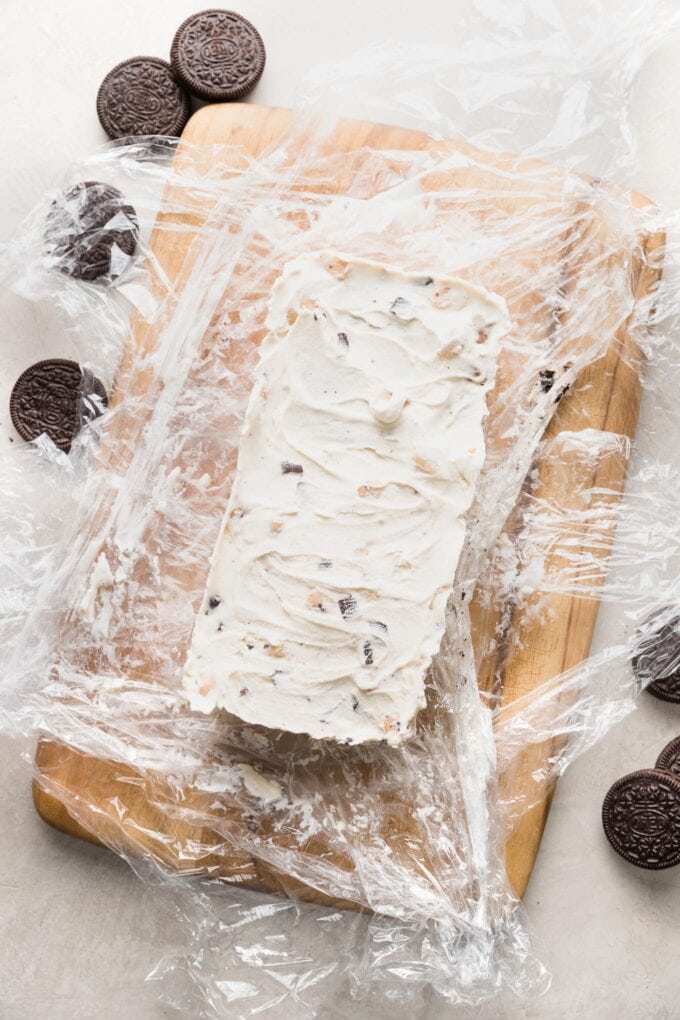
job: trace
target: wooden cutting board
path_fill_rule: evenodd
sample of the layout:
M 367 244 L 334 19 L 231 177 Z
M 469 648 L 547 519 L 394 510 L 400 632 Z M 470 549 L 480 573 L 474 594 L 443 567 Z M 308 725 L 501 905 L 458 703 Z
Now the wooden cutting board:
M 146 851 L 171 870 L 214 874 L 251 887 L 286 892 L 325 902 L 325 897 L 244 854 L 225 850 L 223 841 L 199 825 L 160 809 L 158 778 L 142 777 L 130 767 L 87 756 L 63 744 L 42 739 L 36 753 L 37 778 L 33 788 L 35 807 L 46 822 L 67 833 L 135 855 Z M 517 613 L 510 617 L 509 631 L 521 627 L 522 643 L 488 641 L 498 624 L 498 616 L 473 603 L 472 611 L 480 686 L 511 712 L 511 706 L 546 680 L 563 672 L 587 658 L 598 608 L 596 599 L 555 594 L 543 597 L 546 611 L 531 623 Z M 545 434 L 556 440 L 562 431 L 588 427 L 634 437 L 640 398 L 640 353 L 623 325 L 607 355 L 588 367 L 562 401 Z M 323 188 L 341 194 L 349 190 L 362 165 L 362 151 L 474 152 L 476 169 L 465 166 L 451 173 L 447 185 L 455 189 L 485 188 L 484 165 L 494 174 L 518 163 L 511 158 L 478 153 L 462 142 L 435 140 L 422 133 L 365 122 L 343 121 L 324 143 L 327 152 L 338 154 L 332 178 L 324 180 Z M 535 775 L 559 749 L 558 741 L 531 745 L 503 778 L 506 795 L 533 803 L 506 841 L 506 866 L 511 883 L 519 896 L 524 894 L 543 833 L 553 790 L 552 780 L 536 785 Z M 241 104 L 203 107 L 189 122 L 182 138 L 196 144 L 237 146 L 254 157 L 272 147 L 290 132 L 291 111 Z M 624 454 L 599 460 L 596 465 L 561 464 L 553 457 L 535 462 L 534 495 L 557 498 L 567 508 L 587 489 L 622 490 L 628 457 Z M 631 260 L 631 288 L 636 302 L 648 297 L 659 278 L 663 235 L 640 236 Z M 175 233 L 158 227 L 150 244 L 170 282 L 177 279 L 201 217 L 197 214 L 188 229 Z M 158 332 L 144 322 L 135 324 L 121 372 L 119 394 L 140 383 L 134 374 L 137 353 L 152 349 Z M 632 192 L 630 206 L 643 207 L 649 200 Z M 401 822 L 408 829 L 409 804 L 401 804 Z M 192 803 L 199 818 L 203 803 L 198 793 Z M 504 196 L 502 202 L 527 201 L 526 196 Z M 68 805 L 77 805 L 78 821 L 69 814 Z M 321 842 L 318 849 L 307 847 L 308 852 L 328 853 Z M 526 171 L 541 164 L 525 162 Z M 305 144 L 297 134 L 294 145 Z

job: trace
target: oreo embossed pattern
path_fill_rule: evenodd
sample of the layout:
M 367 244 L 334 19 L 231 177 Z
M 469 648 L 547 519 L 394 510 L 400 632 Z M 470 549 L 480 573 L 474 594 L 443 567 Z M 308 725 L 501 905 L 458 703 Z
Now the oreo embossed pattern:
M 88 181 L 78 183 L 61 193 L 51 206 L 46 220 L 45 235 L 48 255 L 60 271 L 76 279 L 91 282 L 100 278 L 112 280 L 123 274 L 135 252 L 139 235 L 139 227 L 136 212 L 115 187 L 101 182 Z
M 607 839 L 615 851 L 628 862 L 645 869 L 658 870 L 669 868 L 680 863 L 680 778 L 657 769 L 646 769 L 631 773 L 617 780 L 608 791 L 602 806 L 602 822 Z
M 23 372 L 15 384 L 10 397 L 10 413 L 15 429 L 24 440 L 31 441 L 43 434 L 47 435 L 59 449 L 66 453 L 70 451 L 72 440 L 82 427 L 102 415 L 108 403 L 108 396 L 102 383 L 89 371 L 73 361 L 65 359 L 49 359 L 35 363 Z
M 178 82 L 169 63 L 159 58 L 147 56 L 137 56 L 119 63 L 105 77 L 99 89 L 97 100 L 97 111 L 100 122 L 110 138 L 115 139 L 138 135 L 157 135 L 178 136 L 182 131 L 190 115 L 190 103 L 189 98 Z
M 242 98 L 254 88 L 263 73 L 266 57 L 264 43 L 259 33 L 247 19 L 232 11 L 211 9 L 195 14 L 185 20 L 176 32 L 171 49 L 171 65 L 177 77 L 192 94 L 208 101 L 227 101 Z

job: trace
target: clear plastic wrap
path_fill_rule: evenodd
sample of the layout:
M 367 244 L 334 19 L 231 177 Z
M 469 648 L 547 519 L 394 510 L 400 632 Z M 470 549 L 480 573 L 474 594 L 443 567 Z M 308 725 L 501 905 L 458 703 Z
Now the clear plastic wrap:
M 142 233 L 137 256 L 117 278 L 88 284 L 59 271 L 45 249 L 45 223 L 57 190 L 38 205 L 4 253 L 3 280 L 24 300 L 48 305 L 75 337 L 81 362 L 113 391 L 109 412 L 80 433 L 68 457 L 44 437 L 4 459 L 0 512 L 3 536 L 1 726 L 6 732 L 40 737 L 35 779 L 78 823 L 174 898 L 187 939 L 158 966 L 169 1000 L 200 1016 L 323 1016 L 346 994 L 363 1015 L 377 1016 L 403 999 L 411 1017 L 436 993 L 439 1003 L 475 1003 L 507 988 L 526 995 L 548 981 L 505 866 L 505 839 L 574 758 L 633 708 L 640 686 L 628 664 L 644 636 L 674 618 L 679 596 L 675 465 L 648 456 L 648 434 L 679 427 L 672 380 L 678 371 L 675 215 L 630 199 L 634 158 L 626 111 L 632 81 L 645 54 L 676 22 L 660 5 L 613 17 L 591 2 L 565 12 L 529 3 L 475 5 L 454 51 L 386 45 L 310 75 L 286 132 L 255 159 L 237 145 L 206 149 L 154 139 L 107 146 L 74 165 L 65 186 L 94 179 L 117 187 L 136 211 Z M 181 688 L 182 665 L 232 479 L 239 435 L 273 282 L 290 258 L 315 250 L 373 259 L 400 269 L 459 276 L 504 296 L 512 317 L 485 426 L 487 451 L 450 600 L 445 637 L 427 678 L 427 704 L 413 737 L 398 747 L 336 745 L 189 711 Z M 499 687 L 500 655 L 530 645 L 537 628 L 560 617 L 573 599 L 613 606 L 607 650 L 548 672 L 542 684 L 509 702 Z M 655 408 L 632 447 L 623 409 L 600 419 L 583 398 L 607 356 L 625 377 L 626 406 L 641 389 Z M 341 114 L 403 124 L 433 136 L 427 145 L 340 147 Z M 78 781 L 91 758 L 103 762 L 101 798 L 90 802 Z

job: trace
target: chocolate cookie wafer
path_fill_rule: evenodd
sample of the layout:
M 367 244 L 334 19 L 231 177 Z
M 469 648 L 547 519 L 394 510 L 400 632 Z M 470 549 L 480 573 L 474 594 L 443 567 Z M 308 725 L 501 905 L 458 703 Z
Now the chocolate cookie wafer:
M 117 139 L 132 136 L 156 135 L 175 136 L 180 135 L 190 115 L 190 100 L 167 61 L 154 57 L 138 56 L 119 63 L 104 78 L 97 95 L 97 113 L 102 126 L 110 138 Z
M 78 183 L 65 191 L 53 202 L 47 217 L 45 235 L 49 255 L 59 270 L 79 280 L 92 281 L 100 278 L 115 279 L 125 270 L 135 252 L 139 234 L 138 220 L 134 209 L 114 186 L 99 182 L 88 181 Z
M 10 413 L 15 429 L 24 440 L 31 441 L 43 434 L 48 435 L 58 448 L 68 454 L 73 439 L 83 426 L 101 415 L 108 404 L 108 396 L 102 383 L 89 371 L 73 361 L 65 359 L 49 359 L 35 363 L 25 370 L 14 385 L 10 399 Z
M 659 699 L 670 702 L 680 703 L 680 614 L 675 614 L 664 624 L 655 625 L 655 618 L 661 614 L 656 613 L 646 623 L 638 645 L 638 649 L 632 661 L 633 669 L 641 684 L 645 685 L 646 691 Z
M 175 35 L 171 49 L 171 66 L 179 81 L 194 95 L 208 101 L 227 101 L 242 98 L 254 88 L 263 73 L 266 57 L 264 43 L 259 33 L 247 19 L 230 10 L 209 9 L 190 16 L 180 26 Z
M 672 773 L 680 778 L 680 735 L 668 743 L 661 752 L 658 757 L 656 763 L 655 768 Z
M 615 851 L 627 861 L 641 868 L 653 870 L 665 869 L 680 863 L 680 779 L 668 772 L 648 768 L 629 774 L 616 781 L 605 796 L 602 809 L 602 822 L 607 839 Z

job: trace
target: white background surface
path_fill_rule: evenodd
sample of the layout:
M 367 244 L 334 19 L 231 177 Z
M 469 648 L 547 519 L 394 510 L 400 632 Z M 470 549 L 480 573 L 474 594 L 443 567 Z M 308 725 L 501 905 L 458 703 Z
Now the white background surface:
M 625 772 L 652 765 L 663 744 L 680 732 L 680 709 L 644 696 L 638 710 L 574 765 L 560 782 L 526 903 L 542 957 L 554 975 L 551 989 L 542 999 L 525 1004 L 506 1002 L 464 1016 L 550 1019 L 566 1017 L 674 1020 L 680 1016 L 680 869 L 648 874 L 627 866 L 606 847 L 598 817 L 602 797 L 612 781 Z M 158 891 L 143 887 L 120 860 L 50 830 L 33 814 L 27 766 L 20 764 L 17 744 L 0 743 L 0 1020 L 119 1020 L 152 1020 L 177 1014 L 158 1003 L 158 986 L 142 980 L 175 937 L 169 906 Z M 118 61 L 141 52 L 166 57 L 175 26 L 201 5 L 183 0 L 0 0 L 0 64 L 3 74 L 3 154 L 0 190 L 0 239 L 5 240 L 42 193 L 58 184 L 70 160 L 105 140 L 95 114 L 95 94 L 103 75 Z M 300 76 L 310 64 L 348 56 L 367 42 L 389 39 L 455 44 L 459 0 L 343 0 L 240 0 L 237 8 L 259 27 L 268 49 L 267 69 L 253 100 L 288 105 Z M 654 56 L 640 76 L 634 99 L 634 126 L 640 149 L 639 187 L 663 205 L 680 206 L 680 40 L 668 41 Z M 35 359 L 72 353 L 50 334 L 48 315 L 35 319 L 10 306 L 3 316 L 0 368 L 0 449 L 9 443 L 7 396 L 17 374 Z M 339 1003 L 330 1017 L 361 1017 L 350 1004 Z M 430 1019 L 450 1016 L 442 1007 L 432 1007 Z M 603 626 L 596 641 L 607 643 Z

